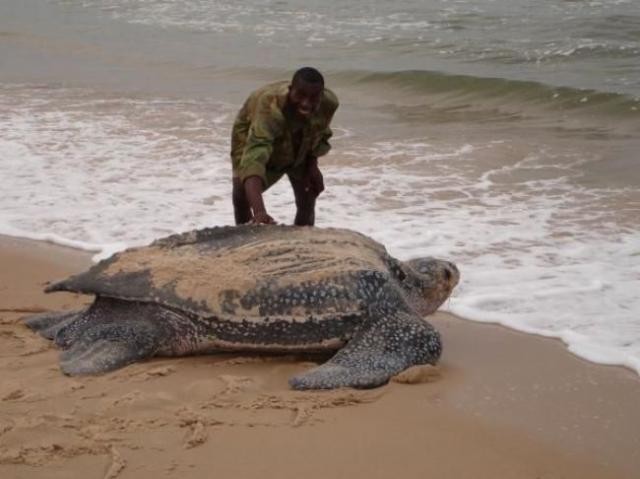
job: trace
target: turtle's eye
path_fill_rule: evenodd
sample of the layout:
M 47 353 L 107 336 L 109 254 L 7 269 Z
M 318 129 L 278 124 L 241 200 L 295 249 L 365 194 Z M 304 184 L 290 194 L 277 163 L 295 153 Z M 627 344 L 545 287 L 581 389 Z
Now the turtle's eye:
M 450 281 L 452 279 L 452 275 L 451 271 L 447 268 L 445 268 L 444 272 L 446 281 Z

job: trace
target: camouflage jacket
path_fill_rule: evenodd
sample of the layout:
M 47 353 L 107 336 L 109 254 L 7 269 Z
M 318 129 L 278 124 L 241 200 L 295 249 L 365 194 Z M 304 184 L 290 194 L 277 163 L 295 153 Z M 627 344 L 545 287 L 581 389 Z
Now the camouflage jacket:
M 251 176 L 260 176 L 267 188 L 285 173 L 301 172 L 308 156 L 320 157 L 326 154 L 331 148 L 328 141 L 332 134 L 330 122 L 339 104 L 334 93 L 325 88 L 318 110 L 307 121 L 298 119 L 284 109 L 290 82 L 279 82 L 260 88 L 251 94 L 237 115 L 232 130 L 231 152 L 233 175 L 242 181 Z M 297 138 L 300 145 L 295 144 Z

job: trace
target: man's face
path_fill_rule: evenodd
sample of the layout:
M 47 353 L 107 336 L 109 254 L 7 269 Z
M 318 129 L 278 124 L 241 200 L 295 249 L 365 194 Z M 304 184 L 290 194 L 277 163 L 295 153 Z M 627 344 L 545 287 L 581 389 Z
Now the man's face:
M 302 81 L 298 81 L 289 86 L 288 102 L 289 106 L 295 114 L 303 118 L 307 118 L 313 114 L 318 109 L 324 87 L 320 84 L 313 84 Z

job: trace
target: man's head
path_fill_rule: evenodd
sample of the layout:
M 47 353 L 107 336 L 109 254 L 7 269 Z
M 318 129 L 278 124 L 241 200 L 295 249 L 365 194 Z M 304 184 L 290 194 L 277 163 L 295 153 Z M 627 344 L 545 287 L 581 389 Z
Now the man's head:
M 319 107 L 324 87 L 324 78 L 318 70 L 310 67 L 304 67 L 295 72 L 289 90 L 287 101 L 289 108 L 297 115 L 303 118 L 307 118 L 313 114 Z

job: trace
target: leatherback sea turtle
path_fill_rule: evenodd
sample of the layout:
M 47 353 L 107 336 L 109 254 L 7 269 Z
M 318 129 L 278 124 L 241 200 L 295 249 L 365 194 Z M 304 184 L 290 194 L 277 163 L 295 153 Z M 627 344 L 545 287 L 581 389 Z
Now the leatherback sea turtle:
M 448 297 L 460 278 L 457 268 L 450 262 L 427 258 L 402 262 L 391 257 L 383 246 L 368 237 L 347 229 L 249 225 L 203 229 L 159 239 L 148 246 L 129 249 L 98 263 L 85 272 L 47 287 L 45 291 L 69 291 L 96 295 L 93 304 L 84 310 L 40 315 L 27 319 L 26 324 L 61 347 L 61 369 L 68 375 L 103 373 L 155 355 L 174 356 L 219 351 L 292 352 L 339 350 L 329 361 L 289 380 L 294 389 L 325 389 L 341 387 L 374 387 L 386 383 L 390 377 L 413 365 L 436 363 L 442 351 L 439 333 L 421 317 L 435 311 Z

